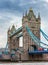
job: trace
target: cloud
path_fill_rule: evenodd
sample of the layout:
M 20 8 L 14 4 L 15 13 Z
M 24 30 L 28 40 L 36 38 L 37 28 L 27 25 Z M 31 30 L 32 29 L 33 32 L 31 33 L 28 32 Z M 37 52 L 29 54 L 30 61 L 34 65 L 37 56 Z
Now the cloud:
M 43 0 L 47 3 L 48 3 L 48 0 Z
M 7 34 L 8 28 L 12 26 L 14 23 L 15 26 L 18 25 L 17 28 L 21 26 L 21 18 L 22 20 L 21 16 L 18 16 L 11 13 L 10 14 L 8 13 L 4 13 L 0 15 L 0 48 L 4 47 L 3 48 L 6 46 L 7 40 Z
M 14 24 L 16 27 L 17 28 L 21 27 L 22 23 L 22 17 L 18 16 L 14 16 L 12 20 L 10 22 L 11 25 L 9 26 L 12 26 Z
M 19 1 L 17 0 L 11 0 L 13 1 L 9 0 L 0 0 L 0 11 L 13 11 L 11 12 L 20 11 L 21 13 L 21 7 L 19 7 Z
M 48 32 L 47 28 L 48 24 L 47 25 L 48 21 L 48 14 L 47 16 L 48 12 L 48 6 L 47 8 L 48 4 L 47 5 L 48 1 L 48 0 L 0 0 L 0 43 L 2 48 L 3 46 L 3 45 L 7 43 L 7 32 L 8 28 L 12 26 L 14 23 L 16 27 L 17 25 L 17 28 L 21 26 L 22 22 L 22 16 L 23 12 L 24 12 L 30 8 L 31 6 L 33 8 L 34 12 L 36 15 L 37 17 L 38 12 L 40 12 L 41 18 L 41 25 L 43 30 L 48 34 Z M 5 46 L 4 45 L 4 47 L 5 47 Z
M 7 41 L 7 35 L 2 33 L 1 35 L 0 33 L 0 48 L 2 48 L 6 47 Z
M 31 4 L 36 4 L 36 0 L 28 0 L 28 3 L 27 0 L 23 0 L 25 1 L 21 0 L 19 6 L 25 6 Z

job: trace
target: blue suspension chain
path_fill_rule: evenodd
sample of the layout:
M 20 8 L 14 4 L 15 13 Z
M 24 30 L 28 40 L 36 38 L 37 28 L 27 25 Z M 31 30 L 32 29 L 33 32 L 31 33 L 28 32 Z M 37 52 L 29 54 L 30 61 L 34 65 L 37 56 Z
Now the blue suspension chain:
M 33 36 L 34 40 L 35 38 L 37 42 L 38 40 L 38 43 L 41 43 L 48 46 L 48 45 L 42 42 L 30 31 L 29 27 L 26 27 L 27 30 L 31 37 Z
M 48 37 L 40 28 L 40 31 L 46 40 L 48 41 Z

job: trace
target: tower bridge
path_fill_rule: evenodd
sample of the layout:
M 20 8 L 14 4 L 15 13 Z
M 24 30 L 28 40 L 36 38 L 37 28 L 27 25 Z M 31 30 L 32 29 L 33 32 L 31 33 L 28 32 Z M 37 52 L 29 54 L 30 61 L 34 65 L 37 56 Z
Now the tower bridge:
M 7 43 L 8 41 L 7 45 L 8 43 L 8 47 L 10 54 L 10 60 L 13 61 L 19 61 L 20 60 L 25 61 L 28 60 L 26 61 L 31 60 L 48 60 L 48 48 L 48 44 L 45 43 L 40 40 L 40 31 L 43 35 L 44 37 L 48 42 L 48 35 L 47 37 L 46 33 L 44 33 L 40 27 L 41 27 L 41 19 L 39 14 L 38 17 L 36 17 L 32 9 L 30 8 L 28 12 L 27 11 L 25 15 L 23 15 L 22 22 L 22 27 L 21 27 L 16 30 L 14 24 L 11 29 L 8 30 L 8 39 Z M 23 47 L 20 48 L 19 45 L 19 38 L 22 37 L 23 37 Z M 47 50 L 43 50 L 46 49 L 47 49 Z M 44 46 L 45 44 L 45 48 Z M 42 44 L 43 44 L 43 45 L 42 46 Z

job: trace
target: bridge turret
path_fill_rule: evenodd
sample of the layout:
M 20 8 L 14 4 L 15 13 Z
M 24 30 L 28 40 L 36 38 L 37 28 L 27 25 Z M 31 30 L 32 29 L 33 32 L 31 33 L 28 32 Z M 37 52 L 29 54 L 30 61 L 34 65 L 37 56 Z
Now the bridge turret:
M 11 30 L 11 34 L 13 34 L 16 30 L 15 26 L 14 25 L 13 23 Z
M 11 32 L 10 27 L 7 32 L 8 36 L 12 33 Z
M 42 19 L 40 17 L 40 13 L 38 13 L 38 19 Z
M 40 18 L 39 14 L 37 19 L 36 17 L 32 9 L 33 8 L 30 8 L 28 14 L 27 12 L 27 16 L 24 16 L 22 20 L 22 24 L 23 30 L 22 28 L 23 36 L 23 46 L 25 50 L 26 52 L 27 50 L 25 57 L 26 61 L 28 58 L 28 53 L 27 55 L 28 51 L 27 52 L 28 48 L 32 45 L 35 45 L 37 49 L 38 47 L 39 46 L 35 44 L 33 40 L 32 40 L 28 34 L 27 30 L 26 29 L 26 25 L 29 27 L 33 34 L 39 38 L 40 40 Z
M 40 13 L 38 13 L 38 22 L 41 23 L 40 21 L 41 21 Z
M 33 8 L 30 8 L 28 14 L 28 20 L 35 19 L 36 18 L 32 9 Z
M 25 15 L 27 18 L 27 11 L 26 9 Z

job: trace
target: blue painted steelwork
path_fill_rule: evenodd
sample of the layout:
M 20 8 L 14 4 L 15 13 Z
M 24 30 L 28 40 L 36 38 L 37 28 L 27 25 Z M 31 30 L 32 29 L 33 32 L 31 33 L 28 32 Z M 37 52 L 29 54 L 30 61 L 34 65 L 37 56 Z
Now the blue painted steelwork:
M 8 47 L 7 49 L 8 45 L 8 44 L 7 42 L 5 49 L 3 53 L 4 54 L 8 55 L 9 54 Z
M 26 26 L 26 29 L 29 34 L 31 36 L 31 39 L 33 39 L 35 43 L 40 47 L 45 48 L 37 44 L 39 42 L 39 43 L 41 43 L 40 40 L 30 31 L 30 28 L 28 26 Z M 28 52 L 31 56 L 32 54 L 47 54 L 48 53 L 48 50 L 46 51 L 45 50 L 39 51 L 39 50 L 30 51 L 28 50 Z M 42 42 L 43 44 L 48 46 L 47 44 L 45 44 Z M 37 41 L 38 41 L 38 42 Z
M 5 51 L 2 53 L 8 55 L 10 53 L 7 51 Z
M 13 34 L 10 35 L 11 38 L 13 36 L 22 30 L 22 27 L 18 28 Z M 47 37 L 46 33 L 44 33 L 40 28 L 40 31 L 43 35 L 48 42 L 48 35 Z M 38 37 L 38 39 L 39 39 L 39 38 Z
M 22 30 L 22 27 L 21 27 L 17 29 L 14 33 L 9 36 L 10 37 L 14 36 L 16 34 Z
M 0 58 L 2 58 L 2 52 L 0 52 Z
M 15 51 L 19 51 L 18 50 L 21 52 L 25 52 L 22 50 L 22 51 L 18 48 L 17 47 Z
M 48 54 L 48 50 L 46 51 L 42 50 L 42 51 L 35 50 L 37 51 L 28 51 L 29 54 Z
M 44 33 L 40 28 L 40 31 L 46 40 L 48 41 L 48 35 L 47 37 L 46 33 Z
M 2 55 L 2 52 L 0 52 L 0 55 Z
M 19 34 L 15 37 L 22 37 L 23 36 L 22 32 L 21 34 Z
M 16 52 L 20 49 L 18 48 L 14 49 L 12 49 L 11 54 L 11 55 L 15 55 L 15 51 Z
M 38 44 L 41 43 L 45 45 L 48 46 L 48 44 L 46 44 L 40 41 L 40 39 L 33 34 L 30 30 L 29 27 L 26 26 L 27 31 L 33 40 L 39 47 L 44 48 L 46 48 Z M 12 34 L 11 35 L 10 37 L 14 36 L 16 34 L 22 30 L 22 27 L 21 27 L 18 29 Z M 31 53 L 48 53 L 48 51 L 31 51 L 33 52 L 28 52 Z M 46 40 L 47 40 L 48 40 L 47 37 L 48 39 L 48 36 L 40 29 L 41 34 L 42 33 Z M 8 54 L 8 51 L 6 51 L 8 44 L 9 43 L 7 43 L 4 53 L 4 54 Z M 23 36 L 22 32 L 21 34 L 17 35 L 17 37 L 19 37 Z M 16 51 L 18 50 L 21 51 L 19 49 L 16 49 Z
M 16 50 L 12 50 L 11 54 L 11 58 L 13 56 L 15 56 L 15 52 L 17 52 L 17 51 L 21 54 L 24 52 L 22 51 L 18 48 L 14 49 Z M 17 56 L 17 55 L 16 54 L 16 56 Z
M 2 52 L 0 52 L 0 58 L 2 58 Z
M 4 51 L 2 52 L 0 52 L 0 56 L 3 54 L 7 54 L 5 55 L 9 54 L 8 48 L 6 47 L 8 47 L 8 43 L 7 43 Z
M 16 51 L 20 49 L 18 48 L 16 48 Z
M 5 48 L 5 52 L 8 46 L 8 43 L 7 43 Z
M 29 34 L 31 38 L 32 39 L 33 39 L 35 43 L 39 46 L 39 43 L 41 43 L 47 46 L 48 46 L 48 45 L 42 42 L 33 34 L 28 26 L 26 26 L 26 29 Z M 40 47 L 44 48 L 46 47 L 44 47 L 40 45 Z

